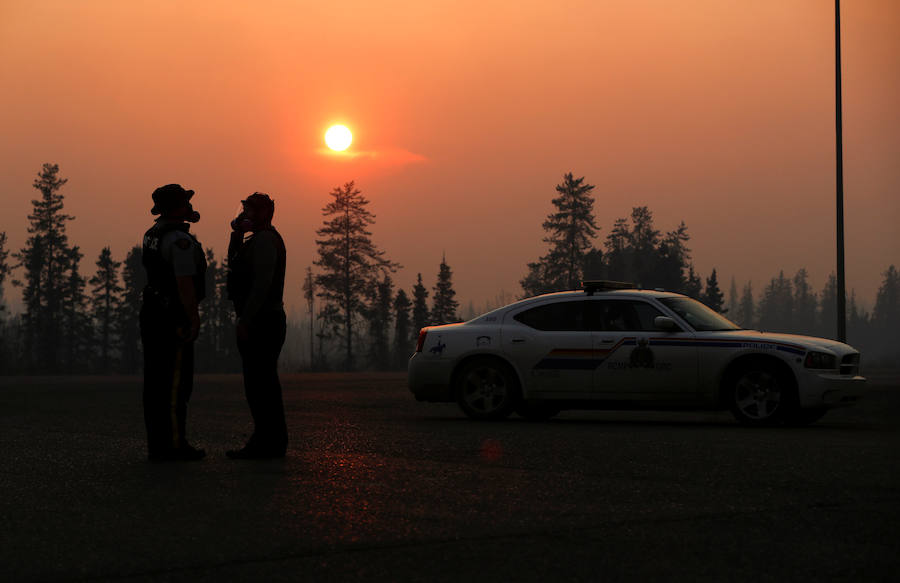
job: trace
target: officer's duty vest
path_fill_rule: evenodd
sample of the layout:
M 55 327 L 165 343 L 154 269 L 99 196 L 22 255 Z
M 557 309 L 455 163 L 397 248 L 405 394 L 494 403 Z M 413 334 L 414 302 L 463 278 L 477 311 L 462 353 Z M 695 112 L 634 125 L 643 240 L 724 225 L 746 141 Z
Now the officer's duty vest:
M 147 274 L 147 285 L 144 291 L 145 300 L 155 300 L 169 307 L 182 306 L 178 292 L 176 278 L 172 264 L 164 258 L 161 247 L 164 236 L 168 233 L 175 230 L 183 231 L 191 237 L 195 246 L 195 256 L 199 256 L 197 267 L 193 280 L 197 302 L 205 298 L 205 283 L 206 261 L 201 252 L 196 254 L 196 249 L 203 249 L 193 235 L 189 233 L 189 227 L 187 223 L 157 223 L 144 234 L 142 253 L 142 262 Z

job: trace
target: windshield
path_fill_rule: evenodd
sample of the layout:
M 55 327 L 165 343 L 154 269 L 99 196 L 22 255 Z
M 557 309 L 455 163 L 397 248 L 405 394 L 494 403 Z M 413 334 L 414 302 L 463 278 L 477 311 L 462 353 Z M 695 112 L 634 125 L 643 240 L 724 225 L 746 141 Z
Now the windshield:
M 660 298 L 658 300 L 698 331 L 737 330 L 742 329 L 737 325 L 700 302 L 686 297 L 672 297 L 668 298 Z

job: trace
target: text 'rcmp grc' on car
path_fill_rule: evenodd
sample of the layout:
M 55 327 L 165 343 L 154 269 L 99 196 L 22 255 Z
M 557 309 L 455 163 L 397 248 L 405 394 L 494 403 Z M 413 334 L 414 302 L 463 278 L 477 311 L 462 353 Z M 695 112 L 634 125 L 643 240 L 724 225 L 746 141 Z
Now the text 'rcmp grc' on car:
M 862 395 L 866 378 L 859 376 L 860 353 L 846 344 L 822 338 L 744 330 L 698 301 L 676 293 L 632 289 L 633 285 L 614 282 L 585 282 L 582 290 L 541 295 L 505 306 L 463 323 L 422 328 L 408 367 L 409 386 L 418 401 L 455 402 L 473 419 L 502 419 L 514 411 L 530 420 L 547 419 L 565 409 L 730 409 L 739 422 L 750 425 L 807 424 L 820 419 L 829 408 L 854 404 Z

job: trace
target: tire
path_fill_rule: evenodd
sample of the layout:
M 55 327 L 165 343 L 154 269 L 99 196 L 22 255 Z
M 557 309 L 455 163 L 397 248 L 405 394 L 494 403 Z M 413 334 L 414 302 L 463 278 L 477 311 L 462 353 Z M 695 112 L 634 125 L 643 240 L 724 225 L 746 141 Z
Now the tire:
M 793 426 L 805 426 L 814 423 L 823 417 L 827 413 L 828 409 L 824 408 L 813 408 L 811 409 L 797 409 L 787 418 L 786 423 Z
M 748 364 L 734 374 L 726 386 L 726 400 L 733 415 L 742 424 L 749 426 L 770 426 L 782 423 L 797 410 L 795 391 L 789 379 L 770 363 L 761 361 Z
M 548 420 L 556 415 L 560 412 L 561 409 L 549 403 L 538 401 L 528 401 L 522 400 L 514 411 L 520 416 L 528 421 L 539 422 Z
M 477 359 L 465 364 L 458 374 L 456 385 L 457 400 L 460 407 L 467 416 L 476 420 L 499 420 L 508 417 L 520 402 L 520 390 L 518 380 L 509 366 L 498 360 L 492 359 Z

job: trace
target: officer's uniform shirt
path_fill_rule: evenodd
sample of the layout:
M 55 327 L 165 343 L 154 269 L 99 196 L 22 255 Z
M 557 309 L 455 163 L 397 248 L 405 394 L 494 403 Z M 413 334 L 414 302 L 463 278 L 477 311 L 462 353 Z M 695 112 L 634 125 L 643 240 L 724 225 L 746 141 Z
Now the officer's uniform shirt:
M 234 259 L 232 267 L 239 271 L 241 279 L 245 280 L 246 297 L 236 305 L 240 322 L 250 326 L 259 314 L 283 309 L 284 264 L 285 260 L 284 244 L 279 234 L 273 229 L 264 229 L 255 233 L 243 242 Z
M 165 261 L 172 265 L 175 276 L 193 276 L 197 274 L 198 264 L 198 251 L 202 256 L 202 251 L 189 234 L 179 229 L 174 229 L 165 233 L 160 241 L 160 252 Z M 177 220 L 159 219 L 159 224 L 180 223 L 184 221 Z

